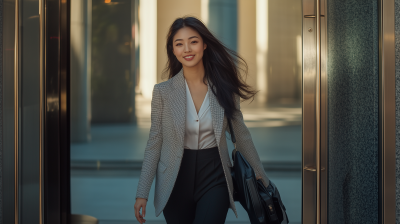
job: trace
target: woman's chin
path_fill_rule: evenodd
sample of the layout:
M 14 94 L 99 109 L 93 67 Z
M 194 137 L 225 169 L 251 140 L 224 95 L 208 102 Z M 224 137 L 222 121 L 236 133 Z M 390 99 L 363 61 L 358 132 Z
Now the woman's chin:
M 183 67 L 188 67 L 188 68 L 192 67 L 196 67 L 199 63 L 198 61 L 194 62 L 195 61 L 186 61 L 182 63 Z

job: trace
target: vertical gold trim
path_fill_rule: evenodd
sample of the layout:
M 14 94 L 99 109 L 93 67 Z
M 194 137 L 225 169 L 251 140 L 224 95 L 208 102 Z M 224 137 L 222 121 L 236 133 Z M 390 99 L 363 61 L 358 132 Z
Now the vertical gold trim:
M 316 0 L 302 0 L 303 22 L 303 26 L 302 30 L 303 40 L 303 76 L 302 115 L 302 164 L 303 168 L 302 177 L 302 223 L 312 224 L 316 224 L 317 214 L 317 180 L 316 176 L 317 172 L 317 151 L 319 147 L 319 133 L 320 119 L 318 115 L 320 112 L 320 105 L 319 94 L 320 90 L 319 81 L 319 74 L 317 65 L 318 61 L 318 46 L 316 38 L 317 38 L 319 30 L 317 28 Z M 313 15 L 314 17 L 309 18 L 309 15 Z
M 316 224 L 320 224 L 321 220 L 321 158 L 320 153 L 321 155 L 321 142 L 320 140 L 321 136 L 320 129 L 321 124 L 320 120 L 321 102 L 320 103 L 321 97 L 321 19 L 320 4 L 320 0 L 316 0 L 316 36 L 317 60 L 316 67 L 317 65 L 316 86 L 316 118 L 315 116 L 316 122 L 316 163 L 317 185 L 317 189 L 316 214 Z
M 395 106 L 396 102 L 395 69 L 395 4 L 394 0 L 380 0 L 379 21 L 379 42 L 380 46 L 379 53 L 380 72 L 379 77 L 380 86 L 379 91 L 379 115 L 380 131 L 379 135 L 380 141 L 380 193 L 380 209 L 379 214 L 380 218 L 379 222 L 383 224 L 396 223 L 396 217 L 396 144 L 396 110 Z
M 43 152 L 44 146 L 43 144 L 44 140 L 43 135 L 44 137 L 44 130 L 43 126 L 44 116 L 44 88 L 43 90 L 44 84 L 44 56 L 45 44 L 44 39 L 45 35 L 44 10 L 44 0 L 39 0 L 39 4 L 40 34 L 40 44 L 39 48 L 40 53 L 40 57 L 39 61 L 40 65 L 40 74 L 39 83 L 40 87 L 39 94 L 40 100 L 39 127 L 39 183 L 39 223 L 44 224 L 43 215 L 44 217 L 43 200 L 44 195 L 43 186 Z
M 327 160 L 328 158 L 328 117 L 328 90 L 327 61 L 328 57 L 327 52 L 327 20 L 329 15 L 327 15 L 327 0 L 321 0 L 320 8 L 321 16 L 321 43 L 320 47 L 321 57 L 321 74 L 320 78 L 321 82 L 320 109 L 320 160 L 321 167 L 320 182 L 320 224 L 327 224 L 327 198 L 328 188 L 327 184 L 328 180 L 328 169 L 329 169 Z
M 19 157 L 18 152 L 19 144 L 18 146 L 19 138 L 19 99 L 19 94 L 18 96 L 19 88 L 19 69 L 18 71 L 19 65 L 19 48 L 18 50 L 19 44 L 19 0 L 15 0 L 15 37 L 14 42 L 15 40 L 14 47 L 14 131 L 14 188 L 14 220 L 15 224 L 19 224 L 19 185 L 19 169 L 18 171 L 19 163 L 18 164 Z

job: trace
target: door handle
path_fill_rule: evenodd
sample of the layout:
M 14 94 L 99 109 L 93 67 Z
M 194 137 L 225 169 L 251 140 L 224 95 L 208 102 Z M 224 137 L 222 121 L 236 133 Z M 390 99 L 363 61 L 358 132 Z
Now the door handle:
M 308 74 L 302 74 L 306 76 L 304 80 L 310 81 L 309 83 L 303 82 L 309 86 L 308 90 L 311 97 L 307 99 L 305 106 L 308 106 L 307 111 L 311 114 L 308 116 L 304 116 L 304 118 L 309 119 L 310 124 L 309 128 L 313 130 L 305 135 L 313 139 L 310 143 L 304 144 L 304 137 L 303 140 L 303 147 L 307 153 L 304 157 L 306 160 L 303 166 L 303 173 L 307 180 L 314 180 L 308 184 L 316 191 L 312 192 L 306 191 L 306 195 L 313 204 L 313 209 L 304 209 L 308 212 L 312 212 L 312 218 L 310 217 L 303 216 L 303 222 L 317 224 L 326 223 L 321 221 L 321 175 L 322 171 L 327 169 L 327 167 L 321 167 L 321 147 L 324 142 L 321 142 L 321 113 L 324 108 L 321 107 L 321 25 L 321 21 L 325 17 L 324 13 L 321 9 L 322 4 L 326 7 L 325 0 L 302 0 L 305 2 L 302 16 L 303 24 L 303 36 L 306 40 L 303 42 L 306 44 L 303 49 L 305 53 L 303 54 L 305 57 L 309 56 L 309 59 L 303 58 L 308 64 L 305 72 L 311 72 Z M 303 205 L 309 205 L 304 203 Z
M 313 15 L 304 15 L 304 18 L 314 18 L 317 16 Z M 320 17 L 324 17 L 324 15 L 320 15 Z
M 302 169 L 313 172 L 316 172 L 317 170 L 315 166 L 307 166 Z M 324 171 L 326 169 L 323 167 L 321 167 L 321 171 Z

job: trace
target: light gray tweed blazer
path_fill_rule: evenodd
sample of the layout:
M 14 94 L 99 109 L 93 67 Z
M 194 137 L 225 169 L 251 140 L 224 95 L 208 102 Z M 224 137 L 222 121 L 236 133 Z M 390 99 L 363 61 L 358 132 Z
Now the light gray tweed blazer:
M 148 198 L 149 193 L 154 177 L 156 177 L 155 194 L 154 204 L 156 216 L 159 216 L 163 210 L 169 198 L 174 186 L 179 171 L 184 149 L 184 144 L 186 105 L 186 90 L 183 73 L 183 69 L 176 75 L 170 79 L 154 86 L 153 95 L 151 105 L 151 127 L 149 137 L 145 151 L 143 163 L 137 191 L 136 198 Z M 225 131 L 229 131 L 226 118 L 224 115 L 224 108 L 220 106 L 216 98 L 211 89 L 210 84 L 208 84 L 208 93 L 214 131 L 226 179 L 230 197 L 230 207 L 234 212 L 237 218 L 237 214 L 232 195 L 233 189 L 232 178 L 230 174 L 230 168 L 232 164 L 229 156 Z M 232 121 L 232 125 L 236 138 L 236 147 L 245 157 L 255 171 L 257 176 L 261 176 L 266 187 L 269 182 L 264 170 L 248 129 L 244 122 L 242 112 L 236 112 Z M 240 97 L 236 96 L 235 101 L 236 105 L 240 110 Z

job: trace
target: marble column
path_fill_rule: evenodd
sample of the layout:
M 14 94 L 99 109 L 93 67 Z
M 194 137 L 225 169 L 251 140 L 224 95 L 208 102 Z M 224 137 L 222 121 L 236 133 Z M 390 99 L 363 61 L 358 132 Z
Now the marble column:
M 237 0 L 209 0 L 208 27 L 216 36 L 220 40 L 228 47 L 233 50 L 237 52 L 237 29 L 238 25 L 237 18 L 238 13 L 237 4 L 238 6 Z
M 256 30 L 256 0 L 238 0 L 238 33 L 238 54 L 244 58 L 248 65 L 248 76 L 246 82 L 251 86 L 257 88 L 257 55 Z
M 140 67 L 140 80 L 139 82 L 140 90 L 144 98 L 151 99 L 152 95 L 153 87 L 157 82 L 157 63 L 158 65 L 157 49 L 164 47 L 160 46 L 157 46 L 157 21 L 158 16 L 157 7 L 157 0 L 140 0 L 139 24 L 140 28 Z
M 71 46 L 70 50 L 71 56 L 71 74 L 71 102 L 71 142 L 86 142 L 90 140 L 90 119 L 91 115 L 90 111 L 91 107 L 90 102 L 90 90 L 91 62 L 91 18 L 92 0 L 71 0 Z

